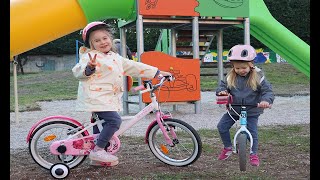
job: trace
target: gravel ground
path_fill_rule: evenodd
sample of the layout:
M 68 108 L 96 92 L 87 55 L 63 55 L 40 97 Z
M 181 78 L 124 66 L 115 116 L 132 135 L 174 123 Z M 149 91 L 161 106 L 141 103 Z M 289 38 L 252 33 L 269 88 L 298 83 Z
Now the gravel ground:
M 82 123 L 89 122 L 90 113 L 86 112 L 79 112 L 75 111 L 75 100 L 70 100 L 66 101 L 39 102 L 42 111 L 20 112 L 18 117 L 19 121 L 16 123 L 16 113 L 10 113 L 10 151 L 14 151 L 16 149 L 24 149 L 28 147 L 26 140 L 28 132 L 34 123 L 35 123 L 39 120 L 49 116 L 61 115 L 70 117 L 77 120 Z M 264 114 L 260 115 L 259 126 L 292 124 L 305 124 L 310 123 L 310 96 L 300 96 L 284 97 L 276 96 L 272 109 L 266 109 Z M 169 110 L 172 114 L 174 118 L 183 120 L 191 125 L 196 129 L 206 128 L 215 129 L 220 118 L 225 111 L 225 106 L 220 106 L 215 104 L 215 96 L 214 92 L 201 92 L 201 114 L 195 114 L 195 104 L 190 104 L 178 105 L 177 111 L 172 111 L 173 107 L 172 105 L 163 105 L 161 110 Z M 136 135 L 143 136 L 150 122 L 154 119 L 153 114 L 150 114 L 124 133 L 124 135 Z M 131 114 L 138 112 L 138 105 L 130 104 L 129 109 Z M 138 96 L 130 96 L 130 101 L 138 101 Z M 127 123 L 124 120 L 122 124 Z

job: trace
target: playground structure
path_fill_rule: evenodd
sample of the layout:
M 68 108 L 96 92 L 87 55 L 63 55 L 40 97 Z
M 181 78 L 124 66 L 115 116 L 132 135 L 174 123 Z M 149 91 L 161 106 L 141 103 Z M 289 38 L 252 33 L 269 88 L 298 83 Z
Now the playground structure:
M 140 57 L 144 52 L 144 47 L 143 28 L 156 28 L 164 30 L 157 45 L 156 50 L 169 54 L 176 58 L 178 35 L 184 31 L 189 32 L 191 36 L 192 50 L 192 60 L 199 60 L 199 68 L 201 66 L 199 44 L 202 35 L 211 35 L 210 44 L 215 38 L 217 42 L 218 65 L 217 63 L 219 80 L 223 78 L 223 64 L 222 60 L 223 42 L 223 29 L 232 26 L 237 26 L 244 29 L 244 42 L 235 42 L 235 44 L 250 44 L 250 34 L 252 35 L 286 60 L 296 68 L 310 78 L 310 46 L 299 38 L 273 18 L 263 0 L 240 0 L 236 1 L 220 0 L 127 0 L 123 1 L 115 0 L 97 0 L 93 1 L 79 0 L 49 1 L 50 0 L 10 0 L 10 61 L 14 61 L 14 57 L 22 53 L 47 43 L 78 30 L 82 29 L 87 23 L 98 20 L 111 19 L 118 19 L 118 26 L 120 30 L 120 36 L 122 47 L 122 53 L 126 54 L 126 29 L 131 28 L 136 28 L 137 36 L 137 49 L 138 61 L 144 62 Z M 127 90 L 125 91 L 123 100 L 124 108 L 124 114 L 129 113 L 128 105 L 129 105 Z M 200 96 L 197 100 L 193 100 L 195 107 L 195 113 L 200 113 Z M 144 105 L 142 96 L 139 94 L 139 104 L 141 110 Z M 137 81 L 141 85 L 141 78 Z M 125 82 L 125 88 L 128 88 Z

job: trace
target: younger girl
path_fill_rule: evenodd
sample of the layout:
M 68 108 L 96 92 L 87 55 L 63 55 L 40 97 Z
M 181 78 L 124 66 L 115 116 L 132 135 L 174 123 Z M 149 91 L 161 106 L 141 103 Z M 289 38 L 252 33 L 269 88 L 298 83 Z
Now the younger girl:
M 227 58 L 233 66 L 229 73 L 226 76 L 225 80 L 221 81 L 216 91 L 216 96 L 232 94 L 233 103 L 240 104 L 243 102 L 246 104 L 257 104 L 257 107 L 247 107 L 247 127 L 253 138 L 253 143 L 252 152 L 250 152 L 250 164 L 253 166 L 259 166 L 259 159 L 257 154 L 258 146 L 258 132 L 257 125 L 259 116 L 263 113 L 264 108 L 270 108 L 274 100 L 274 97 L 271 84 L 266 79 L 261 70 L 253 65 L 253 61 L 256 56 L 255 49 L 249 45 L 236 45 L 230 49 Z M 220 136 L 224 145 L 224 147 L 218 158 L 220 160 L 226 160 L 232 153 L 232 145 L 230 137 L 230 129 L 235 122 L 229 115 L 228 113 L 225 113 L 220 120 L 217 126 Z M 239 117 L 232 111 L 229 112 L 236 120 Z M 236 106 L 234 108 L 240 115 L 240 107 Z
M 109 166 L 113 166 L 118 164 L 118 158 L 104 150 L 114 133 L 119 129 L 121 122 L 121 118 L 118 113 L 118 112 L 122 110 L 122 97 L 124 89 L 123 84 L 124 76 L 129 76 L 149 78 L 154 78 L 160 73 L 165 76 L 170 75 L 170 73 L 161 71 L 152 66 L 124 58 L 114 51 L 112 33 L 108 25 L 103 22 L 91 22 L 82 30 L 82 37 L 86 47 L 81 47 L 79 51 L 80 57 L 79 63 L 74 66 L 72 70 L 74 75 L 79 81 L 77 101 L 77 110 L 91 112 L 95 116 L 106 121 L 103 125 L 103 128 L 97 140 L 94 150 L 90 152 L 89 156 L 93 165 L 98 164 L 103 164 Z M 97 134 L 99 131 L 98 127 L 93 127 L 93 133 Z

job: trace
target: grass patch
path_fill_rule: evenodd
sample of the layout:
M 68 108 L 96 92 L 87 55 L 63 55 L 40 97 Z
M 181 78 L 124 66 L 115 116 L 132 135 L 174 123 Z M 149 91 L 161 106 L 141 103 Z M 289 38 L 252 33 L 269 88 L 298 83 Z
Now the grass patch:
M 144 143 L 144 137 L 124 136 L 120 136 L 121 144 L 120 152 L 116 154 L 120 160 L 119 165 L 111 168 L 99 168 L 88 165 L 88 160 L 81 165 L 71 170 L 68 178 L 73 179 L 146 179 L 172 180 L 199 179 L 209 180 L 214 179 L 247 180 L 262 180 L 285 179 L 310 179 L 310 124 L 303 124 L 299 125 L 259 126 L 259 147 L 260 167 L 252 167 L 247 161 L 247 171 L 242 173 L 239 169 L 238 156 L 234 154 L 224 161 L 217 160 L 218 155 L 223 146 L 218 133 L 217 129 L 202 129 L 198 130 L 203 144 L 202 154 L 197 161 L 190 165 L 185 167 L 180 167 L 170 166 L 158 160 L 150 151 L 148 145 Z M 34 179 L 35 176 L 38 179 L 48 179 L 52 178 L 49 172 L 44 170 L 32 160 L 27 150 L 21 150 L 10 154 L 10 179 Z M 236 129 L 232 127 L 232 132 Z
M 273 139 L 272 144 L 279 146 L 286 147 L 293 147 L 293 146 L 297 148 L 301 151 L 308 152 L 310 151 L 310 132 L 305 129 L 305 127 L 299 125 L 295 125 L 287 126 L 281 125 L 283 126 L 272 126 L 265 129 L 260 130 L 259 135 L 259 140 L 263 142 L 267 142 L 268 140 Z M 296 135 L 298 132 L 298 136 Z
M 18 91 L 18 95 L 19 111 L 24 111 L 39 110 L 39 105 L 35 102 L 42 101 L 65 100 L 71 99 L 75 99 L 77 92 L 78 80 L 73 76 L 71 71 L 49 71 L 51 72 L 32 73 L 23 75 L 19 74 L 17 77 Z M 15 101 L 13 84 L 14 84 L 13 80 L 13 76 L 11 74 L 10 79 L 10 111 L 14 111 L 14 105 Z

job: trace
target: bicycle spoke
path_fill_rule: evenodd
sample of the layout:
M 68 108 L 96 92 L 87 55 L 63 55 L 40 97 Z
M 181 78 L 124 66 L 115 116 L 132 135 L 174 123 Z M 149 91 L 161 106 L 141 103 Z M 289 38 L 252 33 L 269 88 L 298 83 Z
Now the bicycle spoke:
M 173 145 L 166 144 L 164 136 L 161 130 L 158 125 L 154 126 L 148 136 L 150 149 L 154 154 L 158 158 L 162 161 L 168 164 L 176 166 L 184 166 L 192 163 L 200 156 L 201 150 L 201 142 L 200 138 L 194 129 L 190 126 L 179 120 L 175 120 L 171 119 L 166 121 L 166 125 L 169 127 L 170 131 L 166 131 L 173 142 Z M 164 149 L 164 144 L 166 145 Z

